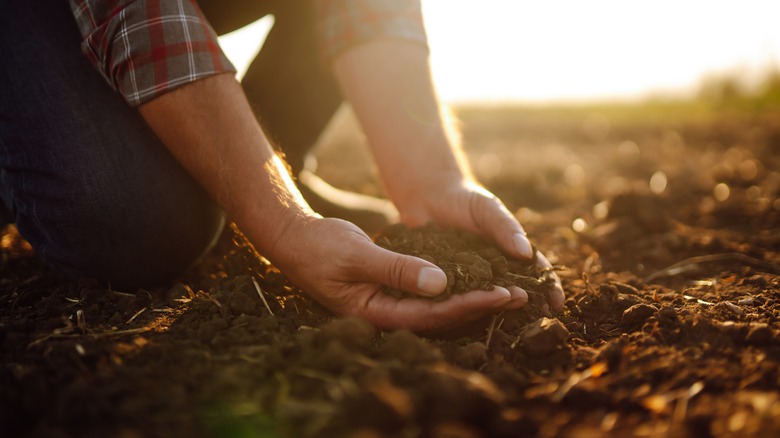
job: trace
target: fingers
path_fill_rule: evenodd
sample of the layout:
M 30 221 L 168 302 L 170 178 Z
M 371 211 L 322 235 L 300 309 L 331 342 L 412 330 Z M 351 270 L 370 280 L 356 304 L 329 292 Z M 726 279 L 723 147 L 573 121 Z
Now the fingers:
M 446 287 L 447 281 L 445 273 L 435 265 L 419 258 L 400 254 L 384 249 L 370 242 L 366 242 L 357 249 L 353 262 L 357 268 L 361 280 L 381 284 L 427 297 L 433 297 L 442 293 Z
M 549 297 L 548 302 L 553 312 L 559 312 L 563 307 L 565 297 L 560 278 L 554 273 L 552 273 L 555 282 Z M 537 265 L 543 269 L 552 269 L 552 265 L 541 252 L 537 252 Z
M 519 309 L 523 307 L 528 303 L 529 299 L 528 293 L 520 287 L 516 286 L 510 286 L 506 288 L 510 293 L 511 297 L 511 301 L 506 305 L 505 310 L 514 310 Z
M 364 308 L 365 312 L 362 316 L 380 328 L 384 329 L 399 328 L 405 328 L 419 332 L 431 332 L 438 331 L 474 321 L 491 313 L 504 309 L 512 300 L 512 295 L 509 290 L 501 287 L 496 287 L 490 291 L 474 291 L 463 294 L 457 294 L 444 301 L 438 302 L 423 299 L 411 298 L 399 300 L 382 293 L 375 294 Z
M 533 255 L 532 247 L 522 227 L 499 199 L 489 194 L 474 192 L 471 204 L 471 213 L 480 230 L 490 238 L 507 253 L 521 259 L 531 259 Z
M 509 254 L 519 258 L 529 259 L 533 257 L 532 247 L 522 227 L 497 197 L 482 193 L 477 193 L 472 204 L 472 214 L 480 229 L 493 239 L 496 244 Z M 554 273 L 552 275 L 555 281 L 549 299 L 549 304 L 553 311 L 557 312 L 562 309 L 565 297 L 560 280 Z M 537 252 L 537 264 L 543 269 L 548 268 L 552 269 L 552 265 L 541 252 Z M 517 301 L 518 307 L 523 307 Z

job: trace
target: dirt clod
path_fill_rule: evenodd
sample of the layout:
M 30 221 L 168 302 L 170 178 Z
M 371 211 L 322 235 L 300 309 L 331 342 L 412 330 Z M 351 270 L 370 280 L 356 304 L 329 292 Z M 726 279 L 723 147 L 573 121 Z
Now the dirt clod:
M 658 311 L 656 306 L 645 304 L 635 304 L 624 311 L 620 320 L 620 325 L 624 327 L 635 327 L 642 324 L 651 316 L 657 313 Z
M 773 333 L 768 324 L 764 323 L 756 323 L 750 325 L 749 330 L 746 336 L 745 341 L 751 344 L 755 345 L 759 345 L 767 343 L 771 341 L 773 337 Z
M 455 229 L 445 229 L 432 225 L 411 229 L 401 224 L 390 226 L 375 238 L 378 245 L 396 252 L 416 256 L 436 264 L 445 272 L 448 281 L 445 292 L 433 299 L 437 301 L 446 300 L 450 295 L 479 290 L 489 290 L 496 286 L 519 286 L 531 294 L 540 295 L 545 301 L 554 282 L 550 277 L 551 271 L 538 268 L 535 255 L 530 261 L 518 260 L 503 254 L 497 247 L 486 242 L 475 234 Z M 402 291 L 386 287 L 384 292 L 397 297 L 407 297 L 412 295 Z
M 536 110 L 462 111 L 466 155 L 491 173 L 484 181 L 519 219 L 535 243 L 555 265 L 567 296 L 564 308 L 550 320 L 542 296 L 533 294 L 524 309 L 491 314 L 448 335 L 378 330 L 362 320 L 334 317 L 257 256 L 234 227 L 224 234 L 216 250 L 172 288 L 117 291 L 88 280 L 68 281 L 47 267 L 9 225 L 0 234 L 0 435 L 14 437 L 258 436 L 263 437 L 591 437 L 656 436 L 679 437 L 780 437 L 780 200 L 780 111 L 688 121 L 628 121 L 610 116 L 609 136 L 598 142 L 582 135 L 582 122 L 594 114 L 544 116 Z M 478 271 L 495 279 L 518 270 L 512 258 L 466 235 L 465 240 L 444 240 L 461 264 L 448 276 L 465 286 Z M 345 168 L 325 178 L 356 191 L 346 180 L 359 165 L 339 153 Z M 669 187 L 651 195 L 648 181 L 662 172 Z M 715 186 L 728 188 L 728 200 L 715 199 Z M 251 279 L 255 277 L 273 315 L 264 306 Z M 437 263 L 435 253 L 419 257 Z M 318 173 L 329 165 L 321 159 Z
M 524 329 L 521 339 L 521 344 L 524 350 L 529 354 L 542 356 L 550 353 L 561 347 L 565 347 L 565 342 L 570 333 L 564 324 L 560 321 L 556 319 L 546 318 L 542 318 L 527 325 Z

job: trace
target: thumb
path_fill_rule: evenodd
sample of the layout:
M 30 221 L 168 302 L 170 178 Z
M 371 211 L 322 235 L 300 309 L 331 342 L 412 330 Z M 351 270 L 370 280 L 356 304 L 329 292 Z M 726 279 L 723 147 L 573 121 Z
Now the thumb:
M 509 254 L 522 259 L 530 259 L 534 256 L 532 246 L 525 233 L 522 227 L 501 201 L 494 197 L 480 197 L 478 202 L 473 204 L 472 214 L 478 226 L 482 230 L 500 247 Z
M 444 272 L 437 266 L 420 258 L 396 253 L 380 247 L 372 243 L 368 243 L 373 247 L 363 252 L 363 257 L 358 267 L 363 277 L 366 281 L 376 282 L 419 295 L 427 297 L 437 296 L 443 292 L 447 284 L 447 278 Z

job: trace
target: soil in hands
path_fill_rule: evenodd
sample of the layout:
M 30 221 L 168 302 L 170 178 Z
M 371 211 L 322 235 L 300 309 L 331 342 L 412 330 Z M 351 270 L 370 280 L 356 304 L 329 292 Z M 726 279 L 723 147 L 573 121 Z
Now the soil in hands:
M 484 147 L 472 153 L 525 158 L 524 165 L 539 167 L 520 173 L 511 165 L 484 181 L 515 213 L 556 268 L 568 297 L 556 319 L 531 315 L 533 301 L 522 309 L 489 317 L 488 323 L 448 339 L 419 336 L 407 331 L 380 331 L 360 320 L 335 318 L 287 282 L 274 267 L 260 263 L 241 240 L 226 233 L 217 250 L 175 287 L 149 291 L 108 289 L 86 281 L 70 282 L 50 271 L 10 227 L 0 233 L 0 436 L 18 437 L 256 436 L 261 437 L 622 437 L 626 436 L 761 437 L 780 436 L 780 139 L 780 112 L 743 119 L 726 118 L 707 123 L 632 124 L 594 131 L 591 116 L 577 123 L 524 116 L 503 109 L 464 115 L 464 144 Z M 648 183 L 659 171 L 668 177 L 668 188 L 658 195 L 648 192 Z M 712 191 L 727 184 L 730 190 L 726 199 Z
M 519 286 L 528 292 L 530 302 L 546 302 L 554 282 L 551 268 L 540 268 L 536 263 L 536 248 L 530 260 L 519 260 L 505 254 L 497 247 L 487 242 L 476 234 L 460 230 L 442 228 L 432 224 L 417 228 L 409 228 L 400 223 L 387 228 L 375 240 L 378 245 L 395 252 L 415 256 L 435 264 L 443 270 L 447 277 L 447 286 L 442 294 L 433 299 L 437 301 L 445 300 L 454 294 L 480 290 L 490 290 L 495 286 Z M 402 290 L 386 287 L 385 292 L 396 297 L 418 297 Z

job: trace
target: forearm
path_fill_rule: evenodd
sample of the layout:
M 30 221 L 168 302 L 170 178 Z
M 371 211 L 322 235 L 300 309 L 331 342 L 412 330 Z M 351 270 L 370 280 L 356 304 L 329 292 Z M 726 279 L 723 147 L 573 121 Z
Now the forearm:
M 283 233 L 285 226 L 295 219 L 314 215 L 295 187 L 281 160 L 276 156 L 256 120 L 239 84 L 231 74 L 222 74 L 197 81 L 155 99 L 139 107 L 140 113 L 175 157 L 221 205 L 239 225 L 258 249 L 265 254 L 272 252 L 276 242 Z
M 433 264 L 415 257 L 393 253 L 377 246 L 359 228 L 345 221 L 317 216 L 307 205 L 295 187 L 282 162 L 275 155 L 257 123 L 240 86 L 231 75 L 220 75 L 197 81 L 155 99 L 139 107 L 141 114 L 177 159 L 222 205 L 239 225 L 252 243 L 296 284 L 318 301 L 338 314 L 362 316 L 382 327 L 406 327 L 420 330 L 440 328 L 475 319 L 512 304 L 512 292 L 503 288 L 460 295 L 443 303 L 414 299 L 397 300 L 381 292 L 380 284 L 430 297 L 440 294 L 446 286 L 446 275 Z
M 389 40 L 379 40 L 354 47 L 337 57 L 333 63 L 334 72 L 346 97 L 353 106 L 367 136 L 388 193 L 391 198 L 403 212 L 403 203 L 416 198 L 410 195 L 430 184 L 426 177 L 435 173 L 439 179 L 451 179 L 456 182 L 470 177 L 470 171 L 455 143 L 449 138 L 441 107 L 432 82 L 427 50 L 422 46 L 403 41 Z

